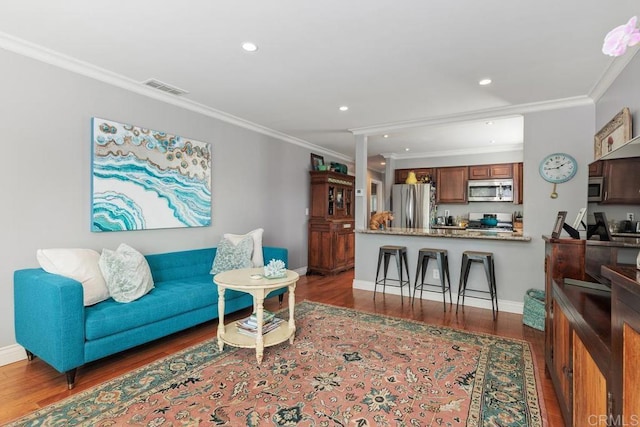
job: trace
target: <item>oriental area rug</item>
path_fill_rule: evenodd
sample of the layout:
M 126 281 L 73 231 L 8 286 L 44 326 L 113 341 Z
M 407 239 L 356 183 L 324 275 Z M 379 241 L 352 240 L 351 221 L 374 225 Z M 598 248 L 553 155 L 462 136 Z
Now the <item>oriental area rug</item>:
M 220 352 L 215 338 L 155 362 L 19 419 L 10 425 L 121 426 L 394 426 L 539 426 L 545 425 L 542 396 L 538 391 L 533 355 L 528 342 L 468 332 L 317 303 L 303 302 L 295 306 L 296 333 L 293 345 L 288 342 L 266 348 L 262 365 L 257 365 L 254 350 L 228 347 Z

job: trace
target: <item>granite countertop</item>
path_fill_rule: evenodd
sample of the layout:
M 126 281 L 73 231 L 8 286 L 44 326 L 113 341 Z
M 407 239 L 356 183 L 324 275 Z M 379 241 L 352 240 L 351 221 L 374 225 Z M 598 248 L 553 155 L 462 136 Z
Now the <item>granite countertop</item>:
M 457 228 L 441 228 L 419 229 L 397 228 L 390 227 L 383 230 L 356 230 L 356 232 L 366 234 L 380 234 L 393 235 L 416 236 L 428 237 L 449 238 L 476 239 L 496 240 L 505 241 L 520 241 L 527 242 L 531 241 L 531 237 L 515 232 L 494 232 L 474 230 L 469 230 Z

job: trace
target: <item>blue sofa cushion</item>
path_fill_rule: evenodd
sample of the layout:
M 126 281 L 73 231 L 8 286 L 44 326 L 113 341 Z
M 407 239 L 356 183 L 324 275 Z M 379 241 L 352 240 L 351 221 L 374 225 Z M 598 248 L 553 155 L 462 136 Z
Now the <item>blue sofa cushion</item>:
M 111 299 L 85 309 L 85 336 L 87 340 L 93 340 L 149 324 L 181 314 L 217 303 L 218 297 L 218 290 L 212 279 L 212 275 L 207 274 L 195 277 L 189 277 L 156 283 L 154 289 L 142 298 L 126 304 L 119 303 Z M 242 292 L 227 290 L 225 294 L 225 300 L 230 301 L 246 294 Z M 212 318 L 217 316 L 217 306 L 212 306 Z
M 209 274 L 215 256 L 218 248 L 207 248 L 168 253 L 146 255 L 153 277 L 155 283 L 167 281 L 197 277 Z

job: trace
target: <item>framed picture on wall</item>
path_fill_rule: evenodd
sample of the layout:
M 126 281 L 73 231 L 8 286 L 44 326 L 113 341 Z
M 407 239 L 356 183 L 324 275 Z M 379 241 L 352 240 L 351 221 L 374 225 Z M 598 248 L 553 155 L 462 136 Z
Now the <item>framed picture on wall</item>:
M 625 144 L 632 139 L 632 133 L 631 116 L 629 108 L 625 107 L 595 135 L 594 142 L 594 159 L 596 160 Z

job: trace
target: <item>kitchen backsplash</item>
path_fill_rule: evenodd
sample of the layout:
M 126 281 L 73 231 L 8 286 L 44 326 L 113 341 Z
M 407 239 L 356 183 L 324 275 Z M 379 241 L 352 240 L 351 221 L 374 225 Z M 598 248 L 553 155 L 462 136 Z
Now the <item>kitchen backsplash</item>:
M 436 216 L 445 216 L 445 210 L 448 210 L 450 215 L 454 217 L 468 217 L 469 212 L 492 213 L 507 213 L 512 214 L 517 211 L 523 212 L 523 205 L 504 202 L 472 202 L 474 203 L 462 204 L 439 204 L 437 207 L 437 211 Z

